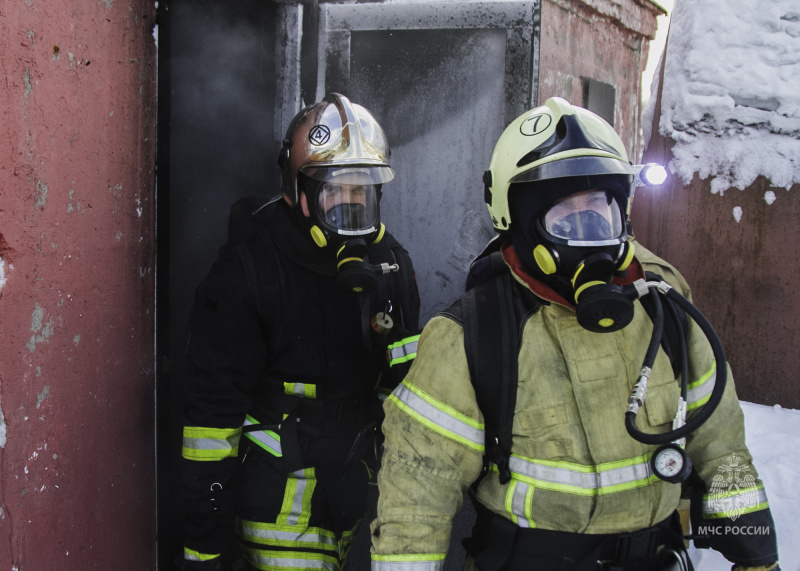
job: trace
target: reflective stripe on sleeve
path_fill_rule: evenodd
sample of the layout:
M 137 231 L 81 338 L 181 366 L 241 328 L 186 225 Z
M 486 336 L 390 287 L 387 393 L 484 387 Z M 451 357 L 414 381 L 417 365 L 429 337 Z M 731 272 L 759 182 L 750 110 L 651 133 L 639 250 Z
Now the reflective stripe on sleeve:
M 529 459 L 512 454 L 509 460 L 509 467 L 514 478 L 546 490 L 585 496 L 596 496 L 610 494 L 646 486 L 659 479 L 651 471 L 649 463 L 650 454 L 625 460 L 597 465 L 584 465 L 572 463 Z
M 220 557 L 221 553 L 213 554 L 207 554 L 203 553 L 184 547 L 184 560 L 201 562 L 204 561 L 209 561 Z
M 315 384 L 299 383 L 293 383 L 283 382 L 285 394 L 307 398 L 316 398 L 317 394 L 317 387 Z
M 751 487 L 741 488 L 733 484 L 734 489 L 719 490 L 703 496 L 703 519 L 711 519 L 730 518 L 734 520 L 744 514 L 762 510 L 769 507 L 765 490 L 762 483 Z M 717 481 L 712 486 L 712 491 L 717 485 Z M 724 482 L 720 485 L 725 486 Z
M 332 551 L 338 554 L 339 544 L 334 532 L 320 528 L 310 527 L 299 528 L 292 526 L 251 521 L 239 520 L 238 524 L 239 532 L 243 538 L 251 542 L 269 546 L 304 548 Z
M 371 571 L 441 571 L 444 567 L 445 553 L 437 553 L 435 554 L 422 554 L 412 555 L 408 554 L 400 555 L 382 555 L 372 554 L 371 559 Z
M 295 551 L 274 551 L 257 549 L 242 545 L 242 550 L 249 564 L 258 569 L 266 571 L 275 571 L 276 569 L 287 570 L 295 569 L 299 570 L 318 569 L 332 571 L 339 571 L 338 557 L 319 553 Z
M 390 358 L 389 363 L 390 367 L 406 362 L 415 358 L 417 350 L 418 342 L 420 335 L 414 335 L 392 344 L 388 348 Z
M 688 385 L 687 400 L 687 410 L 692 410 L 705 404 L 709 399 L 715 385 L 716 379 L 716 363 L 714 363 L 709 371 L 702 375 L 700 379 Z
M 238 447 L 241 435 L 241 428 L 228 429 L 203 427 L 195 427 L 185 426 L 183 430 L 183 439 L 182 456 L 186 459 L 200 461 L 218 461 L 230 457 L 236 457 L 238 453 Z
M 266 451 L 275 456 L 282 457 L 282 450 L 280 440 L 280 436 L 275 432 L 271 430 L 259 430 L 261 431 L 246 432 L 245 436 Z M 259 421 L 247 414 L 244 424 L 244 426 L 259 424 Z
M 474 420 L 428 394 L 408 381 L 403 381 L 387 399 L 393 403 L 404 412 L 428 428 L 448 438 L 483 453 L 484 447 L 484 424 Z

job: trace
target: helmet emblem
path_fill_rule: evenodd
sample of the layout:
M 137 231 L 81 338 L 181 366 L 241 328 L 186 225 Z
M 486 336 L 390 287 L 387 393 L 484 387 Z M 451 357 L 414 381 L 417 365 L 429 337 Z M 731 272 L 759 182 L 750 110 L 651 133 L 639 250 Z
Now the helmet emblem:
M 316 146 L 320 146 L 325 144 L 329 141 L 330 137 L 330 129 L 326 125 L 320 124 L 313 127 L 309 132 L 309 140 L 312 144 Z
M 544 113 L 538 113 L 531 116 L 520 125 L 520 133 L 526 136 L 534 136 L 546 130 L 552 124 L 552 118 L 550 114 Z

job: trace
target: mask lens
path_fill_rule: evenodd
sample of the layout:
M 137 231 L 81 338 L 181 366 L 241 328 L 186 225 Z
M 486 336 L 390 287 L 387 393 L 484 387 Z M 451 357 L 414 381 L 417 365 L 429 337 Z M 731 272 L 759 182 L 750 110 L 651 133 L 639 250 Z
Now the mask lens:
M 319 211 L 325 223 L 334 230 L 355 234 L 364 233 L 374 230 L 378 223 L 377 194 L 376 185 L 356 185 L 330 181 L 323 184 L 318 193 L 318 201 Z
M 546 212 L 543 219 L 545 230 L 554 237 L 568 240 L 587 241 L 596 241 L 613 240 L 619 238 L 623 230 L 621 211 L 615 199 L 602 190 L 593 190 L 575 194 L 557 203 Z

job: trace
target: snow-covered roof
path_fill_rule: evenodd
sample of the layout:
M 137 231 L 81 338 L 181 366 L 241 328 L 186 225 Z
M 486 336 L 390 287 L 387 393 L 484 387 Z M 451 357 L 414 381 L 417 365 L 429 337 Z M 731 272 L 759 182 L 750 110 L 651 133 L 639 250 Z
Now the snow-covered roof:
M 677 0 L 673 11 L 665 56 L 664 77 L 654 79 L 650 101 L 643 118 L 648 140 L 659 82 L 663 82 L 659 133 L 675 141 L 670 169 L 688 185 L 696 172 L 702 180 L 711 177 L 711 191 L 721 193 L 731 187 L 746 188 L 760 175 L 767 177 L 774 186 L 787 188 L 800 183 L 800 4 L 795 0 L 771 0 L 767 3 L 748 0 Z

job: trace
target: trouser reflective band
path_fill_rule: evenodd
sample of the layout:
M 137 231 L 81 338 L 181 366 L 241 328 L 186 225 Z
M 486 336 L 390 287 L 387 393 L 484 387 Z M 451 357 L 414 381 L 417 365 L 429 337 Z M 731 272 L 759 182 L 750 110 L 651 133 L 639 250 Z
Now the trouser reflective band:
M 529 459 L 512 454 L 509 460 L 509 466 L 513 478 L 547 490 L 587 496 L 592 496 L 610 494 L 646 486 L 659 479 L 650 470 L 649 462 L 650 454 L 621 461 L 595 465 L 583 465 L 565 462 L 559 462 Z M 492 469 L 498 469 L 493 464 Z
M 416 356 L 418 341 L 421 335 L 415 335 L 392 344 L 388 348 L 390 360 L 389 361 L 390 366 L 392 366 L 404 363 L 415 358 Z
M 485 437 L 483 424 L 463 414 L 407 381 L 403 381 L 387 399 L 421 424 L 445 437 L 460 443 L 479 452 L 483 452 Z
M 314 468 L 305 468 L 289 474 L 287 480 L 283 503 L 276 524 L 295 526 L 304 526 L 308 524 L 310 516 L 311 499 L 317 482 Z
M 251 548 L 246 546 L 242 548 L 245 557 L 252 566 L 265 571 L 292 569 L 298 570 L 311 569 L 318 569 L 334 571 L 338 571 L 339 567 L 338 557 L 318 553 L 294 551 L 274 551 Z
M 299 383 L 293 383 L 283 382 L 285 394 L 307 398 L 316 398 L 317 394 L 317 386 L 313 384 Z
M 687 400 L 687 410 L 692 410 L 705 404 L 709 399 L 714 388 L 716 380 L 716 363 L 714 363 L 709 371 L 708 371 L 696 381 L 688 385 Z
M 241 428 L 226 429 L 222 428 L 196 427 L 186 426 L 183 429 L 183 441 L 182 456 L 187 459 L 201 461 L 218 461 L 228 457 L 236 457 L 238 453 L 238 448 L 241 435 Z
M 729 518 L 734 519 L 743 514 L 766 509 L 769 505 L 763 484 L 743 488 L 739 488 L 736 484 L 718 480 L 712 483 L 711 492 L 703 497 L 703 519 L 710 519 Z M 714 478 L 722 478 L 721 475 Z
M 339 553 L 339 543 L 334 532 L 320 528 L 308 527 L 299 528 L 292 526 L 251 521 L 239 520 L 238 525 L 240 536 L 247 541 L 264 545 L 282 547 L 315 549 Z
M 203 553 L 184 547 L 184 559 L 191 561 L 207 561 L 218 558 L 222 554 L 207 554 Z
M 371 559 L 371 571 L 441 571 L 444 567 L 445 553 L 438 553 L 436 554 L 400 555 L 384 555 L 372 554 Z
M 282 456 L 280 437 L 277 433 L 271 430 L 262 430 L 258 431 L 246 432 L 245 436 L 262 448 L 275 456 L 280 457 Z M 249 415 L 247 415 L 243 427 L 260 424 L 257 420 Z

